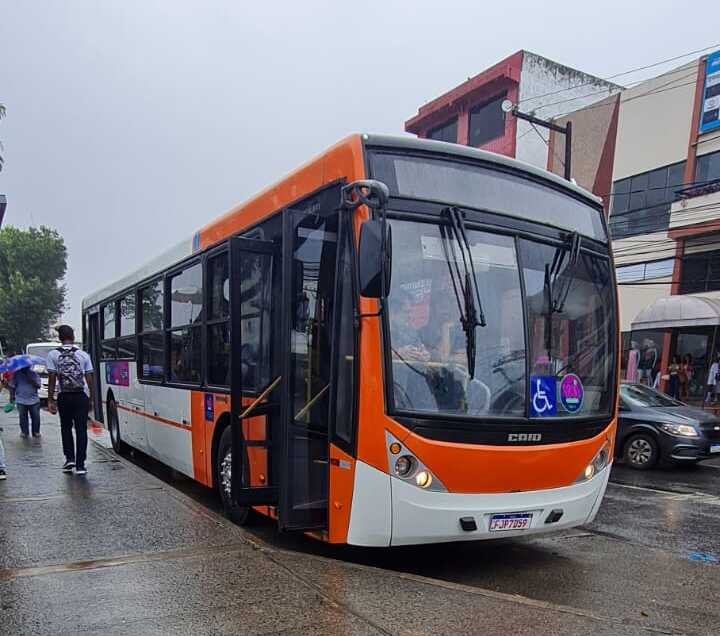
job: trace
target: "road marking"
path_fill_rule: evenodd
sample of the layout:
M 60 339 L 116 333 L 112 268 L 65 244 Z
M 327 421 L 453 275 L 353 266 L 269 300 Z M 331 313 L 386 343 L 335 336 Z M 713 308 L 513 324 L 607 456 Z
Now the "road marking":
M 720 497 L 706 493 L 696 492 L 684 493 L 675 491 L 658 489 L 654 488 L 631 485 L 617 482 L 611 482 L 613 486 L 634 490 L 638 490 L 642 491 L 651 492 L 662 495 L 664 499 L 672 501 L 681 501 L 694 502 L 717 506 L 720 506 Z

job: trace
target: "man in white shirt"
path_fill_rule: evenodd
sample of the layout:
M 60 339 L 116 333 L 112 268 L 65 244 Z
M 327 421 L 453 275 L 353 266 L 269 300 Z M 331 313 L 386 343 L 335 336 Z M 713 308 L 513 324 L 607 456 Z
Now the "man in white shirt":
M 717 398 L 717 382 L 718 372 L 720 368 L 716 358 L 712 363 L 708 372 L 706 392 L 705 399 L 705 403 L 709 403 L 710 401 L 715 402 Z
M 87 449 L 87 428 L 88 412 L 93 408 L 91 394 L 92 396 L 93 369 L 91 360 L 88 354 L 74 346 L 74 332 L 70 326 L 62 325 L 57 330 L 62 346 L 49 352 L 47 357 L 48 383 L 48 409 L 53 414 L 59 412 L 63 450 L 65 457 L 65 462 L 62 468 L 64 472 L 71 472 L 74 468 L 77 475 L 87 475 L 85 464 Z M 57 402 L 54 400 L 56 381 L 60 384 Z M 75 441 L 72 433 L 73 425 L 75 429 Z

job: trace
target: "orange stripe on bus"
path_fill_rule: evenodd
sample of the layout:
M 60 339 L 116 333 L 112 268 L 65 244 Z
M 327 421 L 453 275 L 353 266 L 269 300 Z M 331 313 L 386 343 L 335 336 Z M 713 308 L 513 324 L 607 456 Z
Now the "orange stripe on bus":
M 150 419 L 178 428 L 189 431 L 191 427 L 190 424 L 184 424 L 171 420 L 140 410 L 132 409 L 116 403 L 117 408 L 137 415 L 141 415 Z

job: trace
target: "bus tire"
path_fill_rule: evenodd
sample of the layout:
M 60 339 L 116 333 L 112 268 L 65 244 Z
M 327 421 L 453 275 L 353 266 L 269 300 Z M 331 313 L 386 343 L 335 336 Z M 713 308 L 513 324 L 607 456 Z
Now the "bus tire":
M 221 500 L 225 516 L 238 525 L 248 525 L 251 521 L 252 516 L 250 507 L 238 506 L 232 503 L 230 482 L 232 473 L 232 432 L 230 426 L 227 426 L 220 437 L 216 458 L 217 489 Z M 247 483 L 249 475 L 247 461 L 243 461 L 244 477 L 243 483 Z
M 114 400 L 110 399 L 107 403 L 108 427 L 110 435 L 112 446 L 116 453 L 123 455 L 127 453 L 128 448 L 121 438 L 119 426 L 119 419 L 117 413 L 117 407 Z

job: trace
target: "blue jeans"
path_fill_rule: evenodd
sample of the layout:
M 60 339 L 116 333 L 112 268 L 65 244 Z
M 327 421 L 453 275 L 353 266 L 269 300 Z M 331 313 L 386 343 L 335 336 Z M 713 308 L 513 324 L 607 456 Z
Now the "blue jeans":
M 29 415 L 32 422 L 32 434 L 36 435 L 40 433 L 40 404 L 26 405 L 16 403 L 20 420 L 20 426 L 22 434 L 29 435 L 28 416 Z

